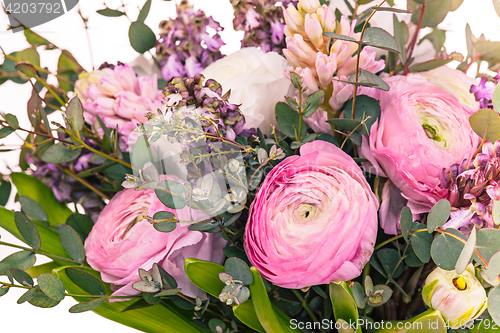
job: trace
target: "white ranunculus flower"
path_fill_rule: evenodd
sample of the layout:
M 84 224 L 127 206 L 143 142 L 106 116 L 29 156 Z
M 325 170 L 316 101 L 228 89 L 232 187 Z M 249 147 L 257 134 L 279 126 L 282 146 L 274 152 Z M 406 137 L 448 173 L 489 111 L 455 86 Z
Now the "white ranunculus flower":
M 474 274 L 474 268 L 471 263 L 462 274 L 458 274 L 454 271 L 446 271 L 438 267 L 428 275 L 422 294 L 425 303 L 435 310 L 439 310 L 452 328 L 464 326 L 468 322 L 477 318 L 487 308 L 487 298 L 485 290 Z
M 453 69 L 447 66 L 442 66 L 429 71 L 413 74 L 416 76 L 422 77 L 435 85 L 451 94 L 457 98 L 461 104 L 476 112 L 479 108 L 479 103 L 475 100 L 475 96 L 470 91 L 471 85 L 478 85 L 479 81 L 467 75 L 461 71 L 456 69 Z
M 209 65 L 202 73 L 206 79 L 213 78 L 223 86 L 224 93 L 231 90 L 229 102 L 233 104 L 241 104 L 240 109 L 245 117 L 247 128 L 260 128 L 263 133 L 268 135 L 272 132 L 269 124 L 276 125 L 275 116 L 275 106 L 277 102 L 285 100 L 285 95 L 293 95 L 293 87 L 288 78 L 284 76 L 284 71 L 289 65 L 286 59 L 275 52 L 266 53 L 254 47 L 244 48 Z

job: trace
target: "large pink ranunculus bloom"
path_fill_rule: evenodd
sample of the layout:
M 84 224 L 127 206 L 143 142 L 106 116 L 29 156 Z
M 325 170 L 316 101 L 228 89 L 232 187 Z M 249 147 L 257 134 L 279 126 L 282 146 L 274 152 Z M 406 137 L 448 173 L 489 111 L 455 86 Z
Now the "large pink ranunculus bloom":
M 178 223 L 174 231 L 167 233 L 157 231 L 147 219 L 143 219 L 144 215 L 152 216 L 159 211 L 169 211 L 175 214 L 174 210 L 168 208 L 161 203 L 153 190 L 136 191 L 132 189 L 125 189 L 114 196 L 100 214 L 85 243 L 85 248 L 87 260 L 91 267 L 101 272 L 101 276 L 104 282 L 111 283 L 117 289 L 113 295 L 120 296 L 138 295 L 140 292 L 132 288 L 133 283 L 140 280 L 138 272 L 139 267 L 150 272 L 154 263 L 158 264 L 177 281 L 182 294 L 191 297 L 199 297 L 206 298 L 205 293 L 190 282 L 184 271 L 184 260 L 189 257 L 222 263 L 224 256 L 222 250 L 226 243 L 219 234 L 189 230 L 186 224 Z M 177 212 L 177 217 L 182 220 L 189 217 L 186 208 Z
M 378 222 L 377 217 L 378 202 L 362 172 L 351 157 L 332 144 L 322 141 L 316 141 L 303 145 L 300 149 L 300 156 L 290 156 L 280 163 L 267 175 L 251 205 L 245 233 L 245 250 L 250 261 L 267 280 L 280 287 L 296 289 L 338 280 L 350 280 L 360 275 L 361 271 L 373 252 L 376 238 Z
M 447 196 L 447 191 L 439 187 L 442 170 L 448 168 L 453 164 L 471 158 L 477 148 L 480 139 L 470 127 L 468 118 L 474 112 L 461 104 L 457 98 L 424 79 L 416 77 L 395 76 L 385 79 L 391 89 L 387 92 L 380 91 L 381 118 L 372 125 L 369 136 L 364 136 L 360 153 L 371 162 L 369 171 L 387 177 L 402 193 L 413 213 L 418 214 L 428 212 L 437 201 Z M 386 233 L 397 234 L 397 229 L 399 212 L 391 211 L 396 209 L 400 210 L 404 204 L 390 188 L 392 184 L 385 187 L 383 200 L 391 200 L 391 204 L 383 202 L 381 210 L 381 224 Z
M 162 93 L 157 87 L 157 77 L 155 73 L 152 77 L 137 77 L 133 69 L 128 64 L 119 64 L 113 67 L 108 67 L 89 73 L 81 73 L 75 84 L 75 92 L 81 100 L 85 111 L 84 116 L 86 122 L 93 125 L 96 121 L 96 114 L 100 117 L 106 126 L 112 129 L 117 129 L 126 141 L 131 132 L 135 129 L 137 124 L 147 122 L 145 115 L 148 111 L 156 114 L 158 108 L 162 109 Z

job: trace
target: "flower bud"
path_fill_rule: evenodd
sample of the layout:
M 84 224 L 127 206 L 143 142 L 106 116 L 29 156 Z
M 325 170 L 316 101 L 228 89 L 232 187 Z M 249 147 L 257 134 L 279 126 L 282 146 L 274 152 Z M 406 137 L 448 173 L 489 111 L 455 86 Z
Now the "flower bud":
M 462 274 L 457 274 L 456 271 L 446 271 L 440 268 L 436 268 L 426 279 L 426 284 L 422 292 L 424 301 L 429 306 L 435 310 L 439 310 L 452 328 L 457 328 L 464 325 L 468 321 L 476 319 L 487 308 L 487 299 L 485 290 L 475 276 L 474 272 L 474 268 L 471 263 Z
M 290 37 L 297 33 L 305 36 L 304 25 L 304 16 L 300 13 L 298 11 L 292 4 L 289 4 L 287 9 L 284 12 L 284 17 L 286 25 L 285 32 L 286 37 Z
M 310 41 L 317 49 L 321 49 L 325 42 L 323 35 L 323 29 L 317 15 L 315 14 L 310 15 L 306 13 L 305 20 L 305 30 Z
M 303 10 L 305 12 L 311 14 L 316 12 L 318 10 L 317 9 L 321 7 L 319 0 L 299 0 L 299 5 L 298 3 L 299 8 Z

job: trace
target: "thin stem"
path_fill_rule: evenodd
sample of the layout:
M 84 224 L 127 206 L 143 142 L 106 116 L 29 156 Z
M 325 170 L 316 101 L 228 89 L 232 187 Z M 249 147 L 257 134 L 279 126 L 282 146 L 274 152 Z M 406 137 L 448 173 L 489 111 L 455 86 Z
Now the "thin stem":
M 89 35 L 88 22 L 88 18 L 84 18 L 82 13 L 81 10 L 80 4 L 79 2 L 78 10 L 77 12 L 80 16 L 84 24 L 85 31 L 86 35 L 89 52 L 91 64 L 93 70 L 95 69 L 94 62 L 93 53 L 91 44 L 91 40 Z
M 369 21 L 373 16 L 376 12 L 376 10 L 373 10 L 373 11 L 367 19 L 364 24 L 361 33 L 360 38 L 360 42 L 358 45 L 358 51 L 356 61 L 355 78 L 355 82 L 356 84 L 358 81 L 359 77 L 360 55 L 362 50 L 363 42 L 363 37 Z M 355 84 L 354 87 L 353 95 L 352 110 L 352 119 L 355 119 L 355 112 L 356 98 L 358 87 L 359 86 Z M 383 0 L 377 7 L 381 7 L 386 1 L 387 0 Z
M 403 235 L 397 235 L 381 243 L 374 248 L 374 251 L 376 251 L 383 247 L 384 246 L 394 241 L 403 237 Z
M 472 59 L 471 60 L 471 61 L 463 71 L 464 73 L 468 73 L 467 72 L 472 65 L 473 64 L 484 54 L 478 53 L 480 54 L 478 54 Z
M 311 309 L 309 307 L 307 303 L 298 290 L 294 289 L 292 289 L 292 291 L 297 298 L 298 298 L 301 303 L 301 304 L 304 309 L 308 314 L 312 320 L 314 322 L 318 322 L 318 321 L 315 315 Z M 320 331 L 324 333 L 325 331 L 321 328 L 320 327 Z
M 53 259 L 57 259 L 67 261 L 80 265 L 83 263 L 70 259 L 71 258 L 62 257 L 43 251 L 38 250 L 34 250 L 34 249 L 21 246 L 14 244 L 8 243 L 1 241 L 0 240 L 0 245 L 3 245 L 28 251 L 32 252 L 37 254 L 44 255 Z
M 65 168 L 60 165 L 56 165 L 59 169 L 79 182 L 88 188 L 92 191 L 100 196 L 105 199 L 110 200 L 110 197 L 100 191 L 85 180 L 79 177 L 71 171 Z
M 301 135 L 303 119 L 302 100 L 302 94 L 301 90 L 302 88 L 300 85 L 299 90 L 299 104 L 298 108 L 299 114 L 299 130 L 297 134 L 296 140 L 299 142 L 301 142 Z
M 408 53 L 408 57 L 406 62 L 404 65 L 404 75 L 407 75 L 409 71 L 408 69 L 417 40 L 421 27 L 426 6 L 425 0 L 424 1 L 422 5 L 421 11 L 416 31 L 409 47 Z
M 266 163 L 261 164 L 255 171 L 250 178 L 248 182 L 248 186 L 250 185 L 252 180 L 258 171 L 270 161 L 270 158 L 269 158 L 264 162 Z
M 134 167 L 130 164 L 122 160 L 109 155 L 93 148 L 88 145 L 82 140 L 66 129 L 60 124 L 52 122 L 56 125 L 65 130 L 65 131 L 69 136 L 80 144 L 82 145 L 82 147 L 105 158 L 121 164 L 131 169 L 136 170 L 138 169 Z

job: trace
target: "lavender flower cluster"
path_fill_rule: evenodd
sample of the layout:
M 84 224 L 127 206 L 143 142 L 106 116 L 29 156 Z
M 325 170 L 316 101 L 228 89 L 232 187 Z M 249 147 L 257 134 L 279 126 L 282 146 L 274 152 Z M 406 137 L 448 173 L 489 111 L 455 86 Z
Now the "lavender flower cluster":
M 296 6 L 299 0 L 284 0 L 280 1 L 270 0 L 230 0 L 235 12 L 235 16 L 233 20 L 233 26 L 235 30 L 244 31 L 244 36 L 241 43 L 242 47 L 259 47 L 265 52 L 274 51 L 282 54 L 282 49 L 286 47 L 284 31 L 285 24 L 283 16 L 283 10 L 290 4 Z
M 156 52 L 160 59 L 161 71 L 164 80 L 168 82 L 175 77 L 191 77 L 199 73 L 210 64 L 218 59 L 223 58 L 219 49 L 225 44 L 218 33 L 224 29 L 210 16 L 208 18 L 202 10 L 195 10 L 188 0 L 182 0 L 176 7 L 177 15 L 175 19 L 165 20 L 159 23 L 160 33 L 160 37 L 157 42 Z M 213 29 L 216 34 L 210 35 L 207 28 Z
M 480 109 L 487 109 L 485 108 L 493 109 L 492 97 L 496 86 L 497 85 L 500 80 L 500 71 L 494 78 L 495 86 L 487 86 L 488 78 L 484 76 L 481 79 L 479 85 L 475 85 L 471 86 L 470 92 L 474 94 L 475 98 L 480 104 Z

